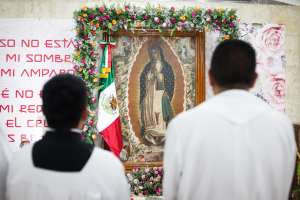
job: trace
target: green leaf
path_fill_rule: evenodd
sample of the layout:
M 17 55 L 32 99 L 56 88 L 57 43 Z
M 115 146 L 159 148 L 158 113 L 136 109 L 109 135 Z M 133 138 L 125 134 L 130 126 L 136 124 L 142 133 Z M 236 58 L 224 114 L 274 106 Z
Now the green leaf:
M 226 29 L 222 27 L 222 30 L 228 32 L 228 29 Z
M 174 32 L 176 29 L 175 27 L 174 27 L 171 32 L 170 35 L 172 36 Z

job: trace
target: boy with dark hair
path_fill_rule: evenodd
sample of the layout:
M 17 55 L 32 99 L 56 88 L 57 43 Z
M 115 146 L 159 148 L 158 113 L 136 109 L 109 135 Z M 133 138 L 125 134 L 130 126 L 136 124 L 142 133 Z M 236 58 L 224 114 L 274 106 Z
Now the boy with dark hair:
M 287 199 L 292 180 L 295 163 L 295 151 L 296 147 L 292 123 L 287 117 L 273 109 L 267 104 L 248 92 L 250 88 L 254 86 L 257 75 L 255 71 L 256 62 L 254 49 L 248 44 L 239 40 L 229 40 L 220 44 L 214 52 L 209 73 L 210 83 L 216 96 L 194 108 L 175 117 L 168 126 L 164 159 L 164 200 L 172 200 L 221 199 L 230 200 L 280 200 Z
M 88 144 L 82 141 L 80 130 L 87 118 L 88 112 L 86 105 L 86 88 L 85 84 L 80 78 L 67 74 L 63 74 L 53 78 L 44 85 L 42 96 L 43 104 L 43 111 L 50 129 L 41 140 L 33 144 L 27 146 L 14 157 L 9 169 L 7 184 L 7 198 L 11 200 L 36 200 L 41 199 L 45 200 L 94 199 L 109 199 L 116 200 L 129 198 L 129 192 L 125 176 L 124 168 L 120 161 L 111 153 L 98 148 L 94 148 Z

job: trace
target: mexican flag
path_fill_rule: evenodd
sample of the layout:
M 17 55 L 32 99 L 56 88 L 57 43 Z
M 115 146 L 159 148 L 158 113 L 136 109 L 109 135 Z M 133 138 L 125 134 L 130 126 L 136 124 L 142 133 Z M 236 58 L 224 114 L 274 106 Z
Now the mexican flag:
M 118 157 L 122 149 L 123 143 L 122 136 L 120 119 L 119 114 L 119 110 L 117 102 L 116 89 L 114 79 L 113 65 L 112 58 L 111 50 L 115 45 L 114 39 L 110 42 L 105 42 L 103 39 L 100 43 L 101 47 L 105 47 L 104 51 L 101 65 L 99 79 L 100 77 L 100 85 L 103 85 L 105 87 L 102 87 L 99 94 L 98 117 L 98 121 L 97 126 L 98 130 L 109 147 L 112 152 Z

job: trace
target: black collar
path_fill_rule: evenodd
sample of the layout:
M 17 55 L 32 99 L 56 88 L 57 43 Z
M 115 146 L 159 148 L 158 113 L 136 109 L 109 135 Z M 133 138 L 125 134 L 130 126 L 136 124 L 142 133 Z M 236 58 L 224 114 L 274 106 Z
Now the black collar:
M 42 140 L 50 142 L 60 142 L 67 143 L 82 142 L 82 137 L 79 133 L 70 131 L 54 130 L 56 131 L 47 131 L 45 135 Z

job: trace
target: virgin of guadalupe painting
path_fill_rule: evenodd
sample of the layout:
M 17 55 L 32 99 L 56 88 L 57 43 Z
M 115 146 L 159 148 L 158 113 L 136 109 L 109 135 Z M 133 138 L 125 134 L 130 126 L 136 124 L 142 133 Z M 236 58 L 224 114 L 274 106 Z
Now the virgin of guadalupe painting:
M 151 61 L 147 63 L 140 76 L 140 100 L 139 104 L 140 114 L 140 127 L 141 129 L 140 134 L 142 138 L 143 138 L 152 145 L 160 145 L 164 143 L 166 129 L 171 119 L 174 118 L 174 114 L 171 103 L 173 97 L 174 91 L 175 79 L 173 70 L 171 65 L 166 61 L 164 57 L 164 53 L 161 47 L 151 46 L 148 50 L 148 54 Z
M 122 131 L 123 141 L 123 148 L 120 157 L 123 162 L 153 162 L 162 161 L 167 127 L 171 120 L 178 114 L 183 111 L 194 107 L 195 103 L 195 50 L 191 48 L 191 38 L 187 37 L 183 38 L 179 37 L 152 37 L 124 36 L 113 39 L 118 40 L 118 44 L 113 51 L 113 59 L 115 71 L 115 79 Z M 186 57 L 182 58 L 182 48 Z

